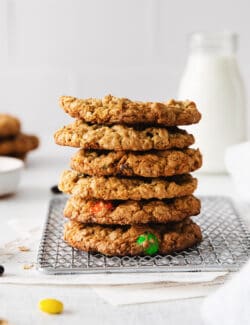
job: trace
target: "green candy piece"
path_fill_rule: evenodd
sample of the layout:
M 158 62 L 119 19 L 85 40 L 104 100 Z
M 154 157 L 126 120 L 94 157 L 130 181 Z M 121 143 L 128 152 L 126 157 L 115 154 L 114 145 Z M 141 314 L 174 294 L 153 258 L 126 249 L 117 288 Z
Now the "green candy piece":
M 158 252 L 159 246 L 158 238 L 153 234 L 148 232 L 146 232 L 138 237 L 136 243 L 137 241 L 137 244 L 143 247 L 145 253 L 149 255 L 152 255 Z

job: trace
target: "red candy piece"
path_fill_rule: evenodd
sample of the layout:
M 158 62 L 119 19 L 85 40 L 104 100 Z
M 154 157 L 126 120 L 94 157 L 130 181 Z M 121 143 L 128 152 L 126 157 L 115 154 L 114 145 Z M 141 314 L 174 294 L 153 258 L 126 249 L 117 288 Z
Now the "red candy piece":
M 93 212 L 94 214 L 100 212 L 104 210 L 112 210 L 113 208 L 113 206 L 111 202 L 106 202 L 100 201 L 92 205 L 90 209 L 92 214 Z

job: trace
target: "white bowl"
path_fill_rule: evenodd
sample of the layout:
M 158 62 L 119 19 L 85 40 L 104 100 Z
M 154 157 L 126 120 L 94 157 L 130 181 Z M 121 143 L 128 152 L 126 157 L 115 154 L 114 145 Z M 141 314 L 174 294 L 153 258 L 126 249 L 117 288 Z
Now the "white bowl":
M 18 187 L 20 181 L 21 175 L 21 170 L 23 169 L 24 165 L 23 161 L 22 160 L 10 157 L 0 157 L 0 196 L 2 196 L 10 194 L 15 193 Z

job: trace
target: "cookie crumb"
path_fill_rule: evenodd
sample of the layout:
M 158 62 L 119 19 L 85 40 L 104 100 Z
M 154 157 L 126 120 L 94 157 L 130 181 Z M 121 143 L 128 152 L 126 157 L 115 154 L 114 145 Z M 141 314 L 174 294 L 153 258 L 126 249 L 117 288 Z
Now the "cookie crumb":
M 23 269 L 26 270 L 28 270 L 34 267 L 34 265 L 32 264 L 25 264 L 24 266 L 23 264 Z
M 27 247 L 25 246 L 20 246 L 18 247 L 19 251 L 23 252 L 27 252 L 31 250 Z

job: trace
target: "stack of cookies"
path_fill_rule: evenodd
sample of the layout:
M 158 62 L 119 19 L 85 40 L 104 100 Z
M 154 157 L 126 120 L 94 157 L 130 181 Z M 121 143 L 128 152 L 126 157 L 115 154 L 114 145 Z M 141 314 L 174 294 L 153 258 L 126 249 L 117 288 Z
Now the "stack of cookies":
M 37 148 L 39 144 L 39 141 L 37 137 L 33 135 L 28 135 L 21 132 L 21 125 L 20 120 L 13 116 L 6 114 L 0 114 L 0 156 L 8 156 L 15 157 L 21 159 L 25 159 L 28 152 Z
M 60 105 L 66 113 L 76 119 L 73 123 L 57 131 L 54 136 L 56 144 L 81 148 L 71 159 L 71 170 L 64 171 L 59 182 L 59 190 L 71 195 L 64 210 L 64 215 L 71 220 L 65 225 L 64 234 L 65 241 L 74 248 L 89 252 L 99 252 L 110 256 L 167 254 L 186 249 L 201 241 L 202 236 L 199 226 L 189 218 L 200 213 L 200 201 L 193 194 L 197 186 L 197 180 L 189 174 L 202 166 L 202 158 L 199 150 L 189 148 L 194 142 L 194 136 L 176 126 L 198 123 L 201 115 L 193 102 L 172 100 L 166 103 L 138 102 L 123 98 L 117 98 L 110 95 L 100 99 L 82 99 L 66 96 L 60 98 Z

